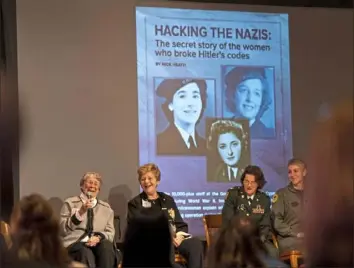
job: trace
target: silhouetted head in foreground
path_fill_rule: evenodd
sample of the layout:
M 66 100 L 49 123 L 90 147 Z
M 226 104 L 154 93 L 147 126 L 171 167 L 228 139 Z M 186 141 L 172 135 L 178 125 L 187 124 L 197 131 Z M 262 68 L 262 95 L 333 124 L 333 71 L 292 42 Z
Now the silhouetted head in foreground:
M 122 267 L 171 267 L 171 253 L 172 243 L 169 225 L 167 217 L 162 212 L 161 214 L 152 216 L 142 215 L 132 220 L 129 224 L 125 237 L 123 248 L 123 258 Z
M 305 193 L 307 202 L 307 212 L 305 221 L 306 227 L 306 231 L 307 259 L 309 267 L 353 267 L 353 235 L 354 217 L 353 184 L 354 174 L 353 169 L 354 161 L 353 156 L 354 150 L 353 145 L 354 129 L 353 120 L 353 102 L 343 103 L 333 109 L 332 114 L 329 118 L 321 122 L 316 126 L 313 138 L 309 164 L 311 172 L 311 176 L 307 183 L 307 189 Z
M 266 267 L 262 259 L 266 251 L 262 243 L 259 238 L 259 229 L 246 218 L 234 217 L 225 227 L 221 229 L 218 236 L 209 253 L 208 260 L 208 268 L 224 268 L 247 267 Z
M 50 205 L 43 197 L 37 194 L 32 194 L 22 198 L 15 206 L 11 218 L 11 230 L 13 238 L 13 250 L 17 259 L 24 261 L 34 261 L 41 262 L 53 265 L 55 267 L 66 267 L 70 262 L 66 249 L 63 247 L 60 232 L 59 222 Z

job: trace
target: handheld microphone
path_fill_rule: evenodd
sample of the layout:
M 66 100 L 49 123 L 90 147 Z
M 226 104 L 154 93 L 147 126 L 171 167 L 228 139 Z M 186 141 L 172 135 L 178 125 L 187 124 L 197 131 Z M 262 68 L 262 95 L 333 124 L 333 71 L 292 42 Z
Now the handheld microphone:
M 91 199 L 92 198 L 92 194 L 89 190 L 86 194 L 88 199 Z

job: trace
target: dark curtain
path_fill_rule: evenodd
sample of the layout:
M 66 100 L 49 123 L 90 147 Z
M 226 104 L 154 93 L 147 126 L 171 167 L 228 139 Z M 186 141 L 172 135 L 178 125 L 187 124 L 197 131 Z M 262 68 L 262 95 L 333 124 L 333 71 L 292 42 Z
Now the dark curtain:
M 10 0 L 0 0 L 0 94 L 0 182 L 0 215 L 3 220 L 8 220 L 16 195 L 18 195 L 18 179 L 14 177 L 18 172 L 18 99 L 17 76 L 16 25 L 16 1 Z M 17 188 L 13 186 L 17 184 Z

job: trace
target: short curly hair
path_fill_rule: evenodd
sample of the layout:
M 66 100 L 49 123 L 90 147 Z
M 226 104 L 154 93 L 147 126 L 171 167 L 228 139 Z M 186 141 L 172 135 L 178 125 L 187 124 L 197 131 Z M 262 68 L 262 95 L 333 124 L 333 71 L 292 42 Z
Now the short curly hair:
M 240 140 L 241 144 L 241 153 L 240 158 L 237 164 L 239 167 L 243 167 L 247 165 L 248 161 L 245 156 L 245 152 L 247 152 L 249 144 L 248 143 L 248 133 L 244 129 L 242 124 L 231 120 L 221 119 L 216 121 L 211 124 L 210 130 L 207 141 L 207 150 L 212 151 L 217 150 L 217 145 L 220 135 L 228 133 L 232 133 Z
M 143 175 L 144 176 L 146 173 L 151 172 L 152 172 L 156 178 L 157 181 L 160 181 L 161 179 L 161 172 L 159 168 L 156 164 L 152 163 L 147 163 L 147 164 L 140 166 L 137 171 L 138 175 L 138 180 L 140 181 Z
M 243 147 L 243 145 L 247 146 L 246 142 L 247 140 L 247 134 L 244 132 L 242 124 L 236 122 L 232 120 L 226 120 L 222 119 L 216 121 L 211 124 L 210 130 L 207 142 L 207 147 L 209 150 L 213 150 L 216 148 L 219 136 L 222 134 L 228 133 L 232 133 L 241 141 L 242 145 Z
M 242 184 L 244 183 L 244 180 L 247 174 L 249 175 L 253 175 L 255 178 L 255 182 L 257 183 L 258 187 L 258 189 L 262 189 L 267 182 L 265 179 L 262 169 L 258 166 L 254 165 L 250 165 L 246 167 L 240 179 Z
M 91 177 L 93 177 L 99 181 L 100 185 L 102 185 L 102 177 L 99 173 L 95 172 L 86 172 L 82 177 L 80 180 L 80 187 L 82 187 L 87 179 Z

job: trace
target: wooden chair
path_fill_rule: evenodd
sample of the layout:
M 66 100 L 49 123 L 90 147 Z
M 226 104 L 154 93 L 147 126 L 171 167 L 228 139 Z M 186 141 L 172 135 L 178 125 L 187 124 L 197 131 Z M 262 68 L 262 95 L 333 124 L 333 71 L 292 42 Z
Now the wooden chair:
M 178 253 L 176 253 L 175 256 L 175 262 L 179 264 L 186 265 L 187 263 L 186 259 L 181 255 Z
M 299 259 L 303 259 L 303 255 L 300 251 L 296 250 L 293 250 L 282 253 L 280 256 L 280 260 L 284 261 L 285 262 L 289 262 L 291 267 L 292 268 L 297 268 L 299 267 L 298 262 Z M 274 244 L 277 249 L 279 249 L 278 242 L 276 237 L 272 232 L 272 239 Z
M 221 228 L 222 224 L 222 215 L 220 214 L 215 214 L 213 215 L 204 215 L 203 218 L 203 223 L 205 231 L 206 237 L 207 247 L 209 248 L 212 242 L 212 238 L 218 231 Z
M 10 248 L 12 243 L 11 240 L 10 232 L 10 228 L 9 224 L 5 223 L 7 222 L 1 221 L 0 224 L 0 232 L 4 237 L 6 243 L 9 248 Z
M 299 267 L 298 262 L 299 259 L 303 259 L 303 255 L 300 251 L 296 250 L 293 250 L 285 252 L 280 255 L 280 260 L 288 262 L 290 262 L 290 264 L 291 268 L 297 268 Z

